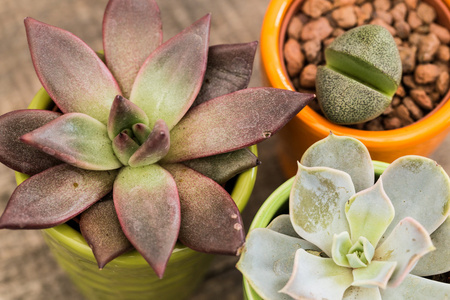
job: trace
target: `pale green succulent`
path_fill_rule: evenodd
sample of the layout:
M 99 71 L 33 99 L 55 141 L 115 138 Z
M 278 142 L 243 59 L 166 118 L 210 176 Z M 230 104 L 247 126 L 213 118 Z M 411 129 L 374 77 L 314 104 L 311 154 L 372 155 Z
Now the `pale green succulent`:
M 443 169 L 432 160 L 418 156 L 406 156 L 398 159 L 391 164 L 374 184 L 374 171 L 370 156 L 364 145 L 355 139 L 331 135 L 311 146 L 303 156 L 290 193 L 289 205 L 290 215 L 280 215 L 266 228 L 258 228 L 250 231 L 241 257 L 237 266 L 257 293 L 264 299 L 446 299 L 450 296 L 450 285 L 421 277 L 450 271 L 449 249 L 450 241 L 449 211 L 450 195 L 450 179 Z

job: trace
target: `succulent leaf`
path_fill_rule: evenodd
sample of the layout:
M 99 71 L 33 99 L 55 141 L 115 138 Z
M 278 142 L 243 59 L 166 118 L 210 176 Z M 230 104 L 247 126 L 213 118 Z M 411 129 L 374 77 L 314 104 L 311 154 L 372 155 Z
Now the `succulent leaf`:
M 379 288 L 363 288 L 355 286 L 351 286 L 346 290 L 342 299 L 345 300 L 356 300 L 365 299 L 378 300 L 382 300 L 380 293 Z
M 331 256 L 333 260 L 337 265 L 345 267 L 350 267 L 350 265 L 346 255 L 349 251 L 349 250 L 352 246 L 352 241 L 351 241 L 349 233 L 345 231 L 338 234 L 334 234 L 333 239 Z
M 159 8 L 154 0 L 137 1 L 119 0 L 110 0 L 105 10 L 103 21 L 103 45 L 105 54 L 106 64 L 118 82 L 125 97 L 129 97 L 134 80 L 140 68 L 149 55 L 162 43 L 162 25 Z
M 131 128 L 135 123 L 141 123 L 148 124 L 148 118 L 144 111 L 135 104 L 123 97 L 118 94 L 114 99 L 111 109 L 108 121 L 107 128 L 109 138 L 112 140 L 121 132 L 125 129 Z
M 406 277 L 400 285 L 395 288 L 389 288 L 380 291 L 383 300 L 391 300 L 406 299 L 411 300 L 434 299 L 448 299 L 450 295 L 450 284 L 436 281 L 409 274 Z
M 298 234 L 295 231 L 290 220 L 290 218 L 289 214 L 282 214 L 273 219 L 266 228 L 292 237 L 299 238 L 300 238 Z M 320 249 L 315 249 L 320 251 Z
M 33 175 L 41 172 L 51 167 L 62 163 L 63 162 L 39 150 L 20 141 L 19 137 L 38 128 L 55 119 L 61 115 L 60 113 L 43 110 L 18 110 L 0 116 L 0 161 L 7 166 L 15 170 L 29 175 Z
M 345 204 L 354 193 L 354 189 L 353 184 L 349 175 L 341 171 L 325 167 L 305 167 L 299 164 L 299 169 L 292 186 L 290 197 L 290 211 L 291 221 L 296 232 L 303 238 L 311 242 L 317 246 L 329 256 L 331 256 L 332 242 L 332 236 L 349 230 L 345 214 Z
M 417 275 L 423 276 L 427 276 L 446 273 L 450 271 L 450 259 L 449 261 L 450 253 L 450 218 L 448 217 L 444 223 L 435 231 L 431 235 L 431 240 L 433 244 L 436 248 L 436 250 L 429 253 L 422 257 L 414 268 L 411 273 Z
M 132 127 L 131 126 L 133 135 L 136 137 L 140 144 L 143 144 L 147 139 L 151 132 L 151 130 L 147 125 L 140 123 L 136 123 Z
M 94 204 L 80 215 L 80 221 L 79 223 L 81 232 L 86 241 L 92 249 L 94 255 L 98 263 L 99 268 L 101 269 L 109 262 L 115 258 L 128 251 L 133 249 L 133 247 L 124 234 L 119 223 L 111 194 L 109 194 L 103 199 Z
M 112 148 L 118 160 L 124 165 L 128 165 L 130 163 L 128 163 L 130 158 L 136 151 L 139 147 L 139 146 L 125 131 L 120 133 L 114 138 L 114 139 L 112 143 Z
M 237 255 L 240 248 L 244 244 L 245 237 L 243 225 L 239 210 L 230 195 L 218 184 L 209 178 L 181 164 L 171 164 L 162 166 L 169 171 L 175 179 L 180 199 L 181 209 L 183 213 L 179 236 L 179 240 L 185 245 L 194 250 L 207 253 Z
M 106 171 L 95 171 L 85 170 L 65 164 L 61 164 L 46 170 L 31 177 L 18 186 L 12 195 L 4 212 L 0 220 L 0 228 L 19 229 L 23 228 L 32 229 L 39 229 L 52 227 L 61 224 L 77 215 L 107 194 L 112 190 L 114 180 L 117 174 L 116 170 Z
M 311 94 L 303 94 L 285 90 L 269 88 L 252 88 L 225 95 L 206 102 L 190 110 L 171 132 L 171 148 L 163 161 L 167 163 L 178 162 L 237 150 L 257 143 L 269 137 L 278 131 L 310 101 L 315 97 Z
M 180 226 L 180 204 L 176 185 L 174 180 L 170 174 L 158 165 L 155 164 L 137 168 L 125 167 L 121 169 L 114 184 L 113 194 L 114 202 L 119 220 L 124 233 L 136 249 L 147 261 L 154 270 L 157 275 L 162 278 L 168 261 L 177 240 Z
M 130 100 L 135 103 L 145 111 L 149 118 L 149 126 L 153 127 L 154 123 L 159 119 L 164 119 L 170 129 L 172 129 L 189 109 L 194 101 L 200 89 L 206 69 L 209 37 L 210 21 L 210 15 L 208 14 L 183 31 L 160 46 L 150 55 L 141 68 L 136 78 L 131 91 Z
M 236 151 L 200 158 L 183 162 L 183 164 L 208 177 L 220 184 L 223 184 L 233 177 L 243 172 L 260 164 L 259 159 L 251 151 L 245 148 Z
M 407 217 L 398 223 L 387 239 L 380 244 L 375 251 L 374 260 L 393 261 L 397 263 L 395 270 L 389 281 L 389 287 L 397 287 L 411 270 L 422 256 L 435 249 L 431 241 L 429 234 L 423 226 L 415 220 L 409 217 Z
M 394 261 L 372 261 L 367 267 L 361 268 L 353 269 L 353 276 L 354 280 L 352 284 L 354 286 L 358 286 L 368 288 L 378 287 L 384 289 L 385 289 L 398 263 Z
M 363 236 L 368 239 L 375 248 L 388 227 L 391 223 L 395 214 L 394 208 L 392 204 L 383 189 L 382 179 L 379 179 L 376 184 L 369 188 L 356 194 L 348 200 L 345 206 L 346 215 L 350 228 L 352 241 L 355 242 L 359 237 Z
M 203 83 L 200 91 L 193 105 L 198 105 L 204 102 L 217 97 L 243 89 L 247 88 L 252 72 L 253 63 L 257 46 L 257 42 L 249 43 L 216 45 L 209 48 L 207 69 L 205 74 Z
M 278 291 L 285 286 L 289 279 L 294 263 L 295 252 L 302 247 L 308 248 L 309 243 L 302 239 L 295 238 L 264 228 L 256 228 L 249 233 L 247 237 L 246 243 L 236 267 L 240 270 L 252 286 L 263 299 L 293 299 L 289 296 Z M 306 242 L 306 245 L 302 244 Z
M 107 134 L 106 126 L 99 121 L 87 115 L 79 113 L 68 113 L 61 116 L 41 127 L 20 137 L 22 141 L 39 149 L 67 163 L 84 169 L 95 170 L 113 170 L 121 167 L 122 165 L 116 157 L 112 148 L 112 143 Z
M 31 18 L 25 18 L 25 24 L 29 46 L 33 63 L 37 74 L 42 84 L 52 99 L 64 113 L 77 112 L 87 114 L 103 123 L 107 124 L 110 107 L 115 96 L 121 93 L 120 88 L 111 73 L 95 52 L 76 36 L 64 30 L 38 21 Z
M 352 269 L 336 265 L 331 258 L 324 258 L 308 253 L 303 248 L 296 251 L 292 275 L 284 288 L 280 291 L 289 295 L 297 299 L 342 299 L 345 291 L 352 283 L 353 279 L 352 273 Z
M 418 222 L 431 234 L 442 224 L 450 213 L 450 180 L 443 168 L 434 161 L 425 157 L 415 156 L 405 156 L 396 160 L 386 169 L 382 175 L 384 189 L 395 209 L 395 216 L 393 221 L 384 234 L 383 238 L 387 237 L 397 223 L 405 217 L 411 217 Z
M 170 133 L 166 123 L 162 119 L 157 120 L 150 134 L 147 139 L 136 151 L 129 159 L 129 165 L 133 167 L 137 167 L 151 164 L 155 163 L 165 156 L 169 150 L 170 144 Z
M 313 167 L 320 166 L 334 168 L 348 173 L 351 177 L 355 187 L 355 191 L 358 192 L 370 187 L 374 184 L 374 171 L 372 161 L 369 153 L 366 147 L 358 140 L 354 138 L 343 136 L 336 136 L 331 131 L 328 136 L 309 147 L 302 157 L 301 164 L 308 167 Z M 354 164 L 356 160 L 358 163 Z

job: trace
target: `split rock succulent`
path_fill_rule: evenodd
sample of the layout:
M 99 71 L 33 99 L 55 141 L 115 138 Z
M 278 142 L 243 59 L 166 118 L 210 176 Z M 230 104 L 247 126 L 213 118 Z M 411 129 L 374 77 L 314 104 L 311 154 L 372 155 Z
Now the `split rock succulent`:
M 154 0 L 110 0 L 104 14 L 103 27 L 104 63 L 98 55 L 77 37 L 66 31 L 29 18 L 24 20 L 34 67 L 43 86 L 60 111 L 22 110 L 11 112 L 0 117 L 0 161 L 12 169 L 32 176 L 16 188 L 0 220 L 0 228 L 19 229 L 41 229 L 61 224 L 87 210 L 80 218 L 81 231 L 92 248 L 100 267 L 133 246 L 144 256 L 159 277 L 163 276 L 165 267 L 177 240 L 195 250 L 211 253 L 237 254 L 244 241 L 242 221 L 237 206 L 222 186 L 226 180 L 245 169 L 256 165 L 259 161 L 245 147 L 258 143 L 277 131 L 304 107 L 314 96 L 269 88 L 247 88 L 257 43 L 209 46 L 210 14 L 205 16 L 179 34 L 163 43 L 159 8 Z

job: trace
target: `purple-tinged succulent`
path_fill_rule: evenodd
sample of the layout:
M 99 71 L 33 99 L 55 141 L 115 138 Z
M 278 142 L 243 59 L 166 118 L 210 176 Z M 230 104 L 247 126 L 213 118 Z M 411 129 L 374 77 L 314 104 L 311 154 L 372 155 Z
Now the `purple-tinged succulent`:
M 159 277 L 163 276 L 165 267 L 177 240 L 197 251 L 236 255 L 244 241 L 242 221 L 236 205 L 222 185 L 234 175 L 258 164 L 258 160 L 246 147 L 260 142 L 279 130 L 312 99 L 313 95 L 268 88 L 247 89 L 257 43 L 209 46 L 210 14 L 206 16 L 163 44 L 159 8 L 154 0 L 110 0 L 106 9 L 103 22 L 104 63 L 94 51 L 71 33 L 29 18 L 24 20 L 34 67 L 43 86 L 61 112 L 34 110 L 22 110 L 11 112 L 0 117 L 0 161 L 12 169 L 32 176 L 17 187 L 0 219 L 0 228 L 19 229 L 38 229 L 52 227 L 80 215 L 80 230 L 92 248 L 100 268 L 133 245 L 149 263 Z

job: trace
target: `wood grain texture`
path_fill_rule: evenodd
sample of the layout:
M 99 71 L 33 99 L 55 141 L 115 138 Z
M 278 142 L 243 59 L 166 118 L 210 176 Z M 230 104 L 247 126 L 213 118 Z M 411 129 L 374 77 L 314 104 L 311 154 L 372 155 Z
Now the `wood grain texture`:
M 27 45 L 23 20 L 27 16 L 33 17 L 39 20 L 71 31 L 94 49 L 102 49 L 101 32 L 101 23 L 107 0 L 1 0 L 0 10 L 0 114 L 26 107 L 40 86 L 32 65 Z M 16 300 L 21 299 L 34 300 L 55 299 L 78 300 L 83 299 L 53 258 L 38 231 L 22 231 L 0 230 L 0 300 Z M 163 23 L 164 40 L 168 39 L 207 13 L 212 12 L 211 36 L 210 44 L 251 42 L 259 39 L 260 28 L 269 0 L 157 0 L 160 7 Z M 242 299 L 242 277 L 234 267 L 238 259 L 234 257 L 216 257 L 204 283 L 191 299 L 196 300 L 218 299 L 225 300 Z M 260 159 L 263 163 L 259 168 L 255 190 L 243 215 L 244 222 L 247 228 L 259 207 L 275 188 L 285 181 L 275 155 L 277 135 L 259 146 Z M 14 173 L 0 164 L 0 212 L 2 212 L 10 195 L 15 187 Z M 450 173 L 450 136 L 432 157 L 440 163 L 446 171 Z M 250 86 L 262 86 L 258 51 Z

